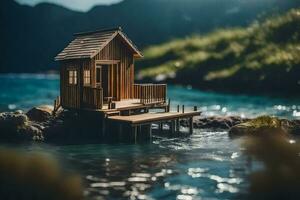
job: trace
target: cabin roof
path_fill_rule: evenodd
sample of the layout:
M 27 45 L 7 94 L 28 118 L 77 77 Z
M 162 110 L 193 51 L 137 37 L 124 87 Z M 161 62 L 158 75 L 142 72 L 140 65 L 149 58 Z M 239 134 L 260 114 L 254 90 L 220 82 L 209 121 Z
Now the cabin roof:
M 54 58 L 58 61 L 62 60 L 77 59 L 88 58 L 92 58 L 98 54 L 105 46 L 117 36 L 119 35 L 133 52 L 135 57 L 140 58 L 144 56 L 142 54 L 133 43 L 126 35 L 123 31 L 121 27 L 117 27 L 119 28 L 105 29 L 95 31 L 78 33 L 74 34 L 75 39 L 69 43 L 67 47 Z

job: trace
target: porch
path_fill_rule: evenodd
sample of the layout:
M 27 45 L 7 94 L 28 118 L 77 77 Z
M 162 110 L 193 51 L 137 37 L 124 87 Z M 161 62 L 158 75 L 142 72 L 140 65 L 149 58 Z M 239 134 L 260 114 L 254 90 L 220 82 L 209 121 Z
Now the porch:
M 86 109 L 92 109 L 106 111 L 114 109 L 122 110 L 125 109 L 136 109 L 145 107 L 149 106 L 149 107 L 153 106 L 166 105 L 167 85 L 165 84 L 133 84 L 133 94 L 131 99 L 126 99 L 118 101 L 113 101 L 113 97 L 104 96 L 103 92 L 103 88 L 99 87 L 84 87 L 83 91 L 82 102 L 82 107 Z

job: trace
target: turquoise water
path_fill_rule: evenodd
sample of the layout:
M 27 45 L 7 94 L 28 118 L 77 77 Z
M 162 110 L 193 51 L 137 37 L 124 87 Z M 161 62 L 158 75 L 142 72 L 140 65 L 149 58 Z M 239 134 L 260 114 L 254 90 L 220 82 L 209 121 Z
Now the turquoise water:
M 139 199 L 242 199 L 247 195 L 249 167 L 240 145 L 240 139 L 231 140 L 226 131 L 196 130 L 194 134 L 187 138 L 172 138 L 156 137 L 148 144 L 111 144 L 58 146 L 37 144 L 17 147 L 30 152 L 47 152 L 57 158 L 65 169 L 76 172 L 82 177 L 85 188 L 84 195 L 88 199 Z M 216 114 L 225 115 L 239 115 L 245 117 L 250 117 L 267 114 L 290 118 L 298 118 L 300 105 L 297 99 L 272 98 L 268 97 L 255 97 L 231 95 L 203 92 L 189 88 L 169 86 L 168 93 L 174 110 L 177 104 L 184 104 L 189 108 L 196 105 L 202 110 L 204 115 L 208 116 Z M 54 98 L 58 95 L 59 81 L 58 77 L 54 75 L 1 75 L 0 80 L 0 111 L 6 111 L 18 109 L 26 109 L 39 104 L 52 104 Z
M 209 92 L 204 92 L 187 87 L 173 86 L 168 86 L 168 96 L 171 100 L 171 105 L 175 111 L 177 105 L 184 105 L 188 106 L 187 109 L 192 109 L 193 106 L 198 106 L 203 111 L 203 115 L 207 116 L 218 115 L 237 115 L 245 117 L 252 117 L 266 114 L 271 115 L 289 118 L 300 118 L 300 99 L 273 98 L 269 97 L 238 95 L 232 95 Z M 36 105 L 47 104 L 53 105 L 53 101 L 59 94 L 59 77 L 56 75 L 46 75 L 42 74 L 36 75 L 28 74 L 16 75 L 13 74 L 9 75 L 0 75 L 0 111 L 6 111 L 20 109 L 26 110 Z

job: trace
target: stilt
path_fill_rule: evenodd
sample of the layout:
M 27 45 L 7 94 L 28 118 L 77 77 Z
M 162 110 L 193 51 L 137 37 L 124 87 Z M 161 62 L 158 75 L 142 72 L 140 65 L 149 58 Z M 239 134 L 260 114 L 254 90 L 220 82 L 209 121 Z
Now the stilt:
M 176 119 L 176 130 L 174 131 L 180 132 L 180 120 L 178 119 Z
M 177 105 L 177 112 L 181 111 L 180 110 L 180 105 Z
M 193 133 L 193 119 L 191 116 L 189 119 L 189 134 L 192 135 Z
M 142 125 L 139 125 L 138 128 L 138 134 L 140 135 L 142 132 Z
M 125 127 L 122 127 L 122 124 L 119 124 L 118 129 L 118 139 L 120 140 L 122 137 L 122 129 Z
M 186 106 L 182 105 L 182 113 L 186 112 L 185 111 L 185 107 Z
M 163 130 L 163 122 L 159 122 L 159 132 L 161 133 Z
M 137 126 L 132 126 L 132 130 L 134 138 L 134 141 L 136 144 L 137 140 Z
M 194 106 L 194 111 L 197 111 L 198 110 L 197 106 Z
M 151 141 L 152 138 L 152 124 L 150 124 L 149 127 L 149 137 Z
M 102 123 L 102 137 L 104 138 L 106 134 L 106 120 L 107 119 L 103 118 Z
M 175 120 L 171 120 L 170 127 L 170 132 L 173 137 L 175 133 Z

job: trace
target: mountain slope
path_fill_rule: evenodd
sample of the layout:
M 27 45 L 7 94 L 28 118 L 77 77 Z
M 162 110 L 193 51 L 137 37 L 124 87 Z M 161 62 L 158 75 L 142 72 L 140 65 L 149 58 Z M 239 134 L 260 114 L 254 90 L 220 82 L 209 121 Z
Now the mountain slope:
M 0 24 L 2 28 L 0 40 L 0 73 L 7 72 L 36 72 L 54 69 L 57 69 L 57 63 L 53 62 L 53 57 L 71 40 L 73 32 L 78 32 L 116 26 L 123 26 L 124 30 L 137 45 L 142 48 L 151 44 L 157 44 L 178 37 L 183 37 L 188 34 L 195 33 L 205 33 L 220 27 L 245 26 L 253 20 L 260 14 L 265 13 L 286 11 L 289 8 L 300 5 L 300 1 L 290 0 L 283 1 L 279 0 L 252 0 L 248 1 L 242 0 L 153 0 L 126 0 L 117 4 L 108 6 L 97 6 L 88 12 L 84 13 L 72 11 L 59 6 L 43 3 L 34 7 L 22 6 L 11 0 L 0 0 Z
M 219 30 L 203 36 L 196 35 L 183 39 L 179 39 L 159 45 L 150 47 L 144 51 L 145 59 L 138 64 L 143 67 L 139 73 L 139 78 L 152 78 L 158 80 L 162 80 L 166 79 L 169 81 L 184 84 L 192 84 L 193 86 L 205 89 L 257 93 L 283 93 L 300 95 L 300 23 L 300 9 L 293 9 L 285 14 L 277 17 L 271 17 L 261 22 L 256 22 L 246 28 L 239 28 Z

